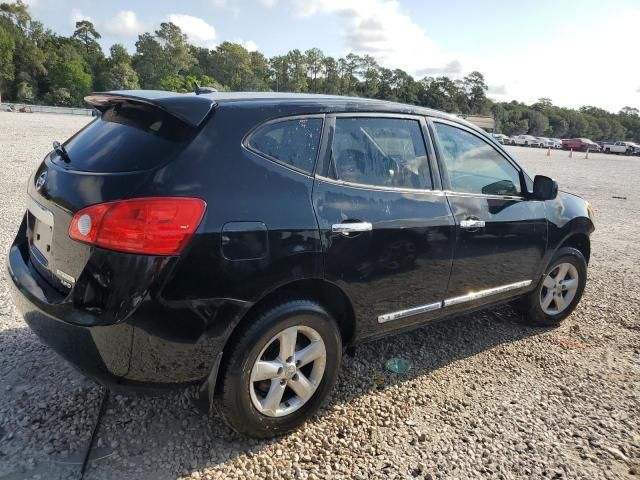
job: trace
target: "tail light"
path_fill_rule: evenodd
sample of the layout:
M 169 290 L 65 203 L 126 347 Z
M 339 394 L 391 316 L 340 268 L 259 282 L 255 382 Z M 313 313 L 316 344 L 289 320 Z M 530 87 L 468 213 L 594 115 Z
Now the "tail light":
M 159 255 L 176 255 L 180 253 L 198 227 L 207 205 L 202 199 L 178 197 L 151 197 L 146 198 L 118 201 L 94 205 L 81 210 L 74 215 L 69 230 L 69 235 L 72 239 L 91 244 L 107 249 L 131 253 Z

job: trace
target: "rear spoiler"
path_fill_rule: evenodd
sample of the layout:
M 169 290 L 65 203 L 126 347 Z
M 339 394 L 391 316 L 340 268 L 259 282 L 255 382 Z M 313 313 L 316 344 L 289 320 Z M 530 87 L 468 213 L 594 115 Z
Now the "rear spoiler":
M 191 126 L 197 128 L 217 105 L 215 100 L 204 95 L 182 94 L 173 92 L 146 90 L 132 90 L 126 91 L 95 92 L 85 97 L 85 102 L 102 112 L 115 104 L 126 102 L 137 103 L 153 106 L 165 112 Z

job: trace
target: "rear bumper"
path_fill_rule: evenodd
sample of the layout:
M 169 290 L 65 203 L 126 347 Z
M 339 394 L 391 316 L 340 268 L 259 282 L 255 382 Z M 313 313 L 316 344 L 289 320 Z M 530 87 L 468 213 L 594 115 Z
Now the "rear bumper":
M 128 371 L 129 367 L 133 329 L 130 324 L 124 323 L 91 327 L 73 324 L 63 319 L 78 316 L 69 302 L 54 303 L 51 297 L 55 295 L 55 291 L 49 291 L 43 281 L 38 282 L 35 271 L 25 262 L 18 246 L 14 245 L 9 252 L 7 265 L 10 279 L 10 287 L 13 300 L 28 325 L 41 340 L 86 375 L 105 385 L 116 385 Z
M 16 243 L 9 251 L 7 264 L 13 300 L 29 326 L 42 341 L 87 376 L 116 391 L 154 392 L 201 382 L 210 377 L 217 364 L 224 345 L 237 321 L 250 305 L 245 302 L 229 299 L 203 300 L 168 302 L 160 298 L 154 290 L 154 282 L 142 286 L 141 278 L 153 278 L 159 281 L 172 269 L 157 269 L 157 262 L 148 261 L 150 271 L 139 270 L 136 276 L 117 269 L 123 254 L 96 251 L 95 255 L 109 256 L 111 269 L 118 279 L 106 292 L 110 295 L 106 305 L 130 303 L 131 297 L 139 297 L 126 312 L 113 310 L 99 312 L 78 305 L 78 291 L 82 286 L 82 277 L 66 297 L 50 286 L 30 264 L 25 244 Z M 126 264 L 134 263 L 140 268 L 140 259 L 131 258 Z M 138 294 L 123 294 L 137 289 Z

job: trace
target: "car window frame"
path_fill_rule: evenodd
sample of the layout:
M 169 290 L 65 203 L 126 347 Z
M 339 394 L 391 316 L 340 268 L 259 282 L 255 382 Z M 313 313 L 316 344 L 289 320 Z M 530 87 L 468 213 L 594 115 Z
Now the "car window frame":
M 303 114 L 293 115 L 271 118 L 265 121 L 259 123 L 253 127 L 246 133 L 241 142 L 241 146 L 248 151 L 260 157 L 308 177 L 313 178 L 318 168 L 321 150 L 322 150 L 323 142 L 327 120 L 327 115 L 323 113 L 318 114 Z M 275 124 L 293 120 L 308 120 L 311 119 L 319 119 L 322 121 L 316 154 L 313 164 L 313 168 L 310 172 L 287 163 L 277 158 L 271 156 L 253 147 L 250 142 L 252 137 L 264 127 Z
M 320 159 L 316 170 L 315 177 L 326 182 L 357 188 L 382 191 L 416 193 L 423 192 L 442 192 L 442 186 L 431 135 L 426 119 L 423 115 L 405 114 L 382 112 L 341 112 L 326 114 L 325 125 L 325 133 L 321 144 Z M 337 118 L 364 118 L 412 120 L 418 122 L 427 158 L 427 165 L 431 179 L 431 188 L 394 187 L 346 181 L 336 178 L 332 174 L 330 170 L 333 159 L 331 149 L 335 132 Z
M 446 194 L 484 198 L 495 198 L 517 200 L 524 200 L 529 198 L 530 194 L 527 181 L 528 176 L 522 167 L 505 151 L 500 147 L 486 140 L 481 133 L 463 124 L 438 118 L 429 118 L 428 122 L 439 168 L 442 176 L 442 182 L 443 188 Z M 510 164 L 517 171 L 520 182 L 520 195 L 504 195 L 463 192 L 452 189 L 444 156 L 442 147 L 439 142 L 439 138 L 434 125 L 438 123 L 460 129 L 478 138 L 492 148 Z

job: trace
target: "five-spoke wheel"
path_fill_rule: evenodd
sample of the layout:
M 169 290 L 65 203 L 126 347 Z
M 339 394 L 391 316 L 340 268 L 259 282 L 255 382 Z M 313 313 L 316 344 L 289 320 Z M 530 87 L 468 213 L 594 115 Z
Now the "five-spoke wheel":
M 272 338 L 262 350 L 253 366 L 250 379 L 251 383 L 250 390 L 251 399 L 254 406 L 260 413 L 268 416 L 277 417 L 293 413 L 308 401 L 316 390 L 324 374 L 326 363 L 326 352 L 324 342 L 318 332 L 310 327 L 298 325 L 287 328 Z

